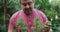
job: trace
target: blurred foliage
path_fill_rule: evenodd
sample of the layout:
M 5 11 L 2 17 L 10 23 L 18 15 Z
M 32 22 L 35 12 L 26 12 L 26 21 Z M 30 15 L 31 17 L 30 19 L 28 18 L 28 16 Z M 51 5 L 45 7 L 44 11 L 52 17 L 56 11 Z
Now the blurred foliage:
M 4 11 L 3 8 L 4 10 L 3 5 L 3 0 L 0 0 L 0 21 L 3 21 L 4 16 L 3 15 Z
M 60 0 L 35 0 L 35 4 L 34 7 L 44 12 L 48 18 L 48 20 L 52 22 L 52 28 L 54 32 L 60 32 L 60 24 L 59 26 L 60 22 L 59 23 L 60 19 Z M 19 0 L 6 0 L 7 2 L 6 1 L 7 9 L 7 13 L 6 11 L 7 16 L 6 19 L 6 23 L 7 27 L 8 27 L 9 20 L 12 15 L 12 14 L 21 9 L 20 3 Z M 3 22 L 4 24 L 4 11 L 3 4 L 3 0 L 0 0 L 0 27 L 1 29 L 0 30 L 3 31 L 5 29 L 2 29 L 2 27 L 3 25 L 3 28 L 6 27 L 6 26 L 4 26 Z M 58 16 L 58 18 L 56 20 L 56 16 Z M 52 20 L 51 21 L 51 19 L 52 19 Z
M 19 0 L 7 0 L 7 12 L 10 16 L 11 15 L 15 12 L 21 9 L 20 7 Z M 11 13 L 10 14 L 10 12 L 11 12 Z
M 20 18 L 16 24 L 15 22 L 15 26 L 18 28 L 20 25 L 21 27 L 22 32 L 24 32 L 28 31 L 28 29 L 26 25 L 26 23 L 24 23 L 22 18 Z M 18 31 L 18 30 L 17 29 L 17 31 Z

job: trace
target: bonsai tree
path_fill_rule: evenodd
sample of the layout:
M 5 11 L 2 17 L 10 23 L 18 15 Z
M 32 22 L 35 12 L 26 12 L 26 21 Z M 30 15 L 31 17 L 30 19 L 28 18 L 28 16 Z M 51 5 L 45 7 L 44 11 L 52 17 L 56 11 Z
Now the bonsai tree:
M 22 18 L 20 18 L 15 25 L 16 25 L 16 27 L 17 29 L 19 25 L 20 26 L 22 27 L 21 30 L 23 32 L 28 32 L 28 27 L 27 29 L 26 23 L 24 23 Z
M 42 21 L 41 22 L 37 16 L 34 20 L 34 25 L 33 32 L 42 32 L 42 31 L 47 29 L 45 28 L 47 25 L 51 25 L 51 21 L 50 23 L 49 21 L 44 23 Z

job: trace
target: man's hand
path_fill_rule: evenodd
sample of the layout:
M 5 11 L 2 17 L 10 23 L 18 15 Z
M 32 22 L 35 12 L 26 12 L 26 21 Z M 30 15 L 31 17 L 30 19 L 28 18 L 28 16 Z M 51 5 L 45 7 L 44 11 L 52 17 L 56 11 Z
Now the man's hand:
M 52 25 L 50 21 L 49 20 L 46 24 L 45 28 L 45 32 L 47 32 L 51 31 L 52 32 L 51 25 Z
M 51 25 L 52 25 L 51 22 L 47 22 L 46 25 L 43 30 L 40 31 L 42 32 L 52 32 Z
M 51 25 L 47 25 L 45 28 L 45 32 L 49 32 L 51 28 Z

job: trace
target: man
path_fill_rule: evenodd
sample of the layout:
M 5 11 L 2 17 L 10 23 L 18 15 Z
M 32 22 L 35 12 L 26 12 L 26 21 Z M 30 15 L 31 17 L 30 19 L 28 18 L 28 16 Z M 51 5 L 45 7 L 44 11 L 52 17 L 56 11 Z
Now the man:
M 20 0 L 20 2 L 22 9 L 19 11 L 13 14 L 13 15 L 10 19 L 8 30 L 8 32 L 10 32 L 15 31 L 16 27 L 14 24 L 16 22 L 17 23 L 19 18 L 22 18 L 26 24 L 28 28 L 29 32 L 33 32 L 31 26 L 32 28 L 34 23 L 33 20 L 37 15 L 38 17 L 43 23 L 48 21 L 48 20 L 44 13 L 43 12 L 38 10 L 34 8 L 34 0 Z M 21 32 L 21 28 L 20 30 L 21 26 L 19 26 L 17 30 L 19 31 L 17 32 Z M 50 29 L 50 26 L 47 26 L 44 28 L 48 27 L 47 28 L 48 31 Z M 48 28 L 49 28 L 49 29 L 48 29 Z

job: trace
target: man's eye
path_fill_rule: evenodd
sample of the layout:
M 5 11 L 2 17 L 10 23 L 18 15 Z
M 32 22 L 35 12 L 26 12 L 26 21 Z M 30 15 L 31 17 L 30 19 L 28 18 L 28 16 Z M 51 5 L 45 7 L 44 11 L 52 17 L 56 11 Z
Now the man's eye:
M 25 6 L 28 4 L 24 3 L 22 4 Z
M 29 3 L 22 3 L 22 5 L 26 6 L 27 5 L 31 5 L 32 2 L 27 2 Z
M 31 5 L 32 2 L 29 2 L 28 5 Z

